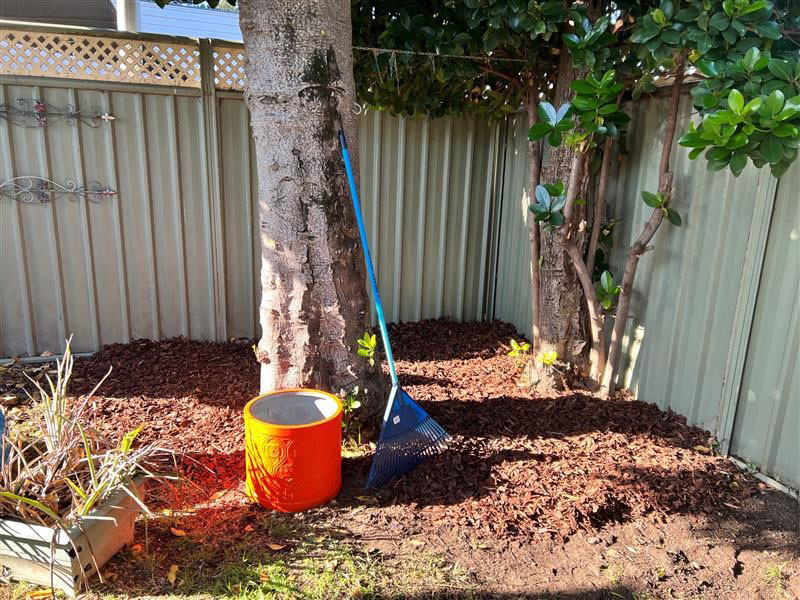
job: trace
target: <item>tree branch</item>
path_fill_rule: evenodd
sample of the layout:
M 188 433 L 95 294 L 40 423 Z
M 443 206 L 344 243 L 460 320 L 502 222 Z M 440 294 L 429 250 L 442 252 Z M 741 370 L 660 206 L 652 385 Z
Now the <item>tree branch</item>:
M 531 289 L 532 329 L 532 342 L 533 356 L 537 355 L 540 349 L 540 328 L 541 324 L 540 317 L 541 289 L 540 262 L 540 227 L 532 213 L 528 215 L 529 227 L 530 252 L 531 256 L 530 265 Z M 535 191 L 540 181 L 542 149 L 540 141 L 528 143 L 529 171 L 529 195 L 530 199 L 535 199 Z M 536 88 L 532 80 L 529 85 L 526 101 L 526 107 L 529 127 L 533 126 L 538 120 L 536 101 Z
M 565 249 L 574 267 L 587 303 L 590 320 L 590 330 L 592 343 L 590 357 L 591 375 L 594 380 L 600 382 L 605 364 L 605 345 L 603 337 L 603 314 L 592 282 L 591 275 L 583 259 L 581 251 L 577 242 L 578 233 L 574 226 L 573 215 L 579 190 L 582 173 L 588 159 L 588 152 L 577 151 L 573 157 L 570 170 L 569 184 L 564 211 L 564 221 L 558 233 L 562 236 Z
M 482 72 L 487 75 L 491 75 L 513 82 L 517 80 L 515 78 L 506 74 L 495 70 L 485 65 L 481 65 Z
M 599 177 L 597 196 L 594 204 L 592 228 L 587 253 L 587 269 L 590 275 L 593 275 L 595 266 L 597 248 L 606 210 L 607 202 L 607 194 L 613 138 L 606 137 L 603 148 L 603 155 Z M 621 105 L 623 94 L 621 93 L 617 99 L 617 108 Z
M 629 249 L 626 259 L 616 317 L 611 339 L 608 356 L 608 364 L 605 370 L 602 387 L 604 393 L 608 394 L 614 391 L 617 377 L 621 350 L 621 344 L 629 312 L 634 280 L 639 260 L 658 229 L 663 219 L 663 208 L 655 208 L 639 236 Z M 671 154 L 678 118 L 681 96 L 685 74 L 685 55 L 681 54 L 676 62 L 676 69 L 668 112 L 659 168 L 659 192 L 665 196 L 667 205 L 671 199 L 673 175 L 669 168 Z
M 574 210 L 580 186 L 580 180 L 588 155 L 584 152 L 576 150 L 572 159 L 570 170 L 570 175 L 566 195 L 566 200 L 563 212 L 564 219 L 560 229 L 560 233 L 566 240 L 570 235 Z
M 594 204 L 592 228 L 587 251 L 587 269 L 592 276 L 595 266 L 597 248 L 606 210 L 608 181 L 610 162 L 611 149 L 613 141 L 611 137 L 607 137 L 604 143 L 603 150 L 603 155 L 599 177 L 597 196 Z

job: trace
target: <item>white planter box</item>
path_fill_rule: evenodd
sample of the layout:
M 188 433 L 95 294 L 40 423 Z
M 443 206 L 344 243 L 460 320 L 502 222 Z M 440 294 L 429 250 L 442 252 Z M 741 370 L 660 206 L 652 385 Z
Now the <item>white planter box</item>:
M 0 576 L 48 587 L 52 584 L 56 590 L 62 590 L 73 598 L 87 579 L 96 574 L 95 563 L 100 568 L 125 545 L 132 543 L 134 536 L 134 522 L 140 508 L 125 492 L 120 492 L 89 514 L 92 518 L 84 521 L 82 527 L 75 526 L 67 532 L 45 526 L 28 524 L 12 519 L 0 519 Z M 136 491 L 141 496 L 144 486 L 140 484 Z M 52 560 L 52 579 L 51 574 L 51 556 Z

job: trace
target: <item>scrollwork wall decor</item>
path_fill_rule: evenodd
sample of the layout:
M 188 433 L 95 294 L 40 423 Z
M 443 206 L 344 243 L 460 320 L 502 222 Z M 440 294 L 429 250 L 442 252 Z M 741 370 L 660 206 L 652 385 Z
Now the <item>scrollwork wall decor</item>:
M 84 108 L 77 110 L 71 104 L 63 107 L 56 107 L 40 100 L 20 98 L 0 105 L 0 119 L 4 119 L 11 123 L 25 127 L 44 127 L 51 124 L 63 121 L 69 125 L 74 125 L 79 122 L 93 128 L 98 128 L 104 123 L 114 120 L 114 116 L 94 106 Z
M 64 196 L 71 196 L 73 200 L 82 197 L 93 203 L 99 203 L 104 199 L 116 195 L 117 191 L 94 180 L 89 181 L 82 185 L 78 185 L 75 181 L 69 180 L 63 185 L 48 179 L 32 176 L 22 176 L 13 178 L 0 182 L 0 195 L 24 204 L 46 204 Z

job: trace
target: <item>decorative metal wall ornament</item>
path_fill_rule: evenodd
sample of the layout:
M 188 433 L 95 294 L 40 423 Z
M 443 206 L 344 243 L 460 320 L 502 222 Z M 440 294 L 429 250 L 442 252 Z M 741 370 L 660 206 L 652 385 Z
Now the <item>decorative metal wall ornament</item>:
M 60 108 L 39 100 L 19 98 L 0 105 L 0 119 L 4 119 L 12 123 L 26 127 L 43 127 L 63 120 L 69 125 L 75 125 L 78 121 L 92 128 L 99 128 L 103 123 L 115 120 L 114 116 L 94 106 L 87 107 L 77 110 L 70 104 Z
M 24 204 L 46 204 L 64 196 L 71 196 L 73 200 L 79 197 L 83 197 L 90 202 L 98 204 L 104 199 L 116 195 L 116 191 L 94 180 L 79 186 L 76 182 L 69 180 L 63 185 L 48 179 L 32 176 L 22 176 L 13 178 L 0 182 L 0 196 L 4 196 Z

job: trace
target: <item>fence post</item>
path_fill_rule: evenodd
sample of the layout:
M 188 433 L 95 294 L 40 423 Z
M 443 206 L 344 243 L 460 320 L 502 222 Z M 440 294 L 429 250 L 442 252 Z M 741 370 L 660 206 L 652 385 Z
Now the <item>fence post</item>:
M 220 170 L 220 154 L 216 91 L 214 68 L 213 43 L 211 39 L 200 39 L 201 95 L 202 110 L 204 119 L 204 134 L 208 197 L 210 202 L 209 213 L 209 228 L 211 253 L 210 260 L 211 280 L 213 284 L 213 290 L 210 297 L 215 335 L 217 341 L 227 341 L 224 245 L 222 197 Z

